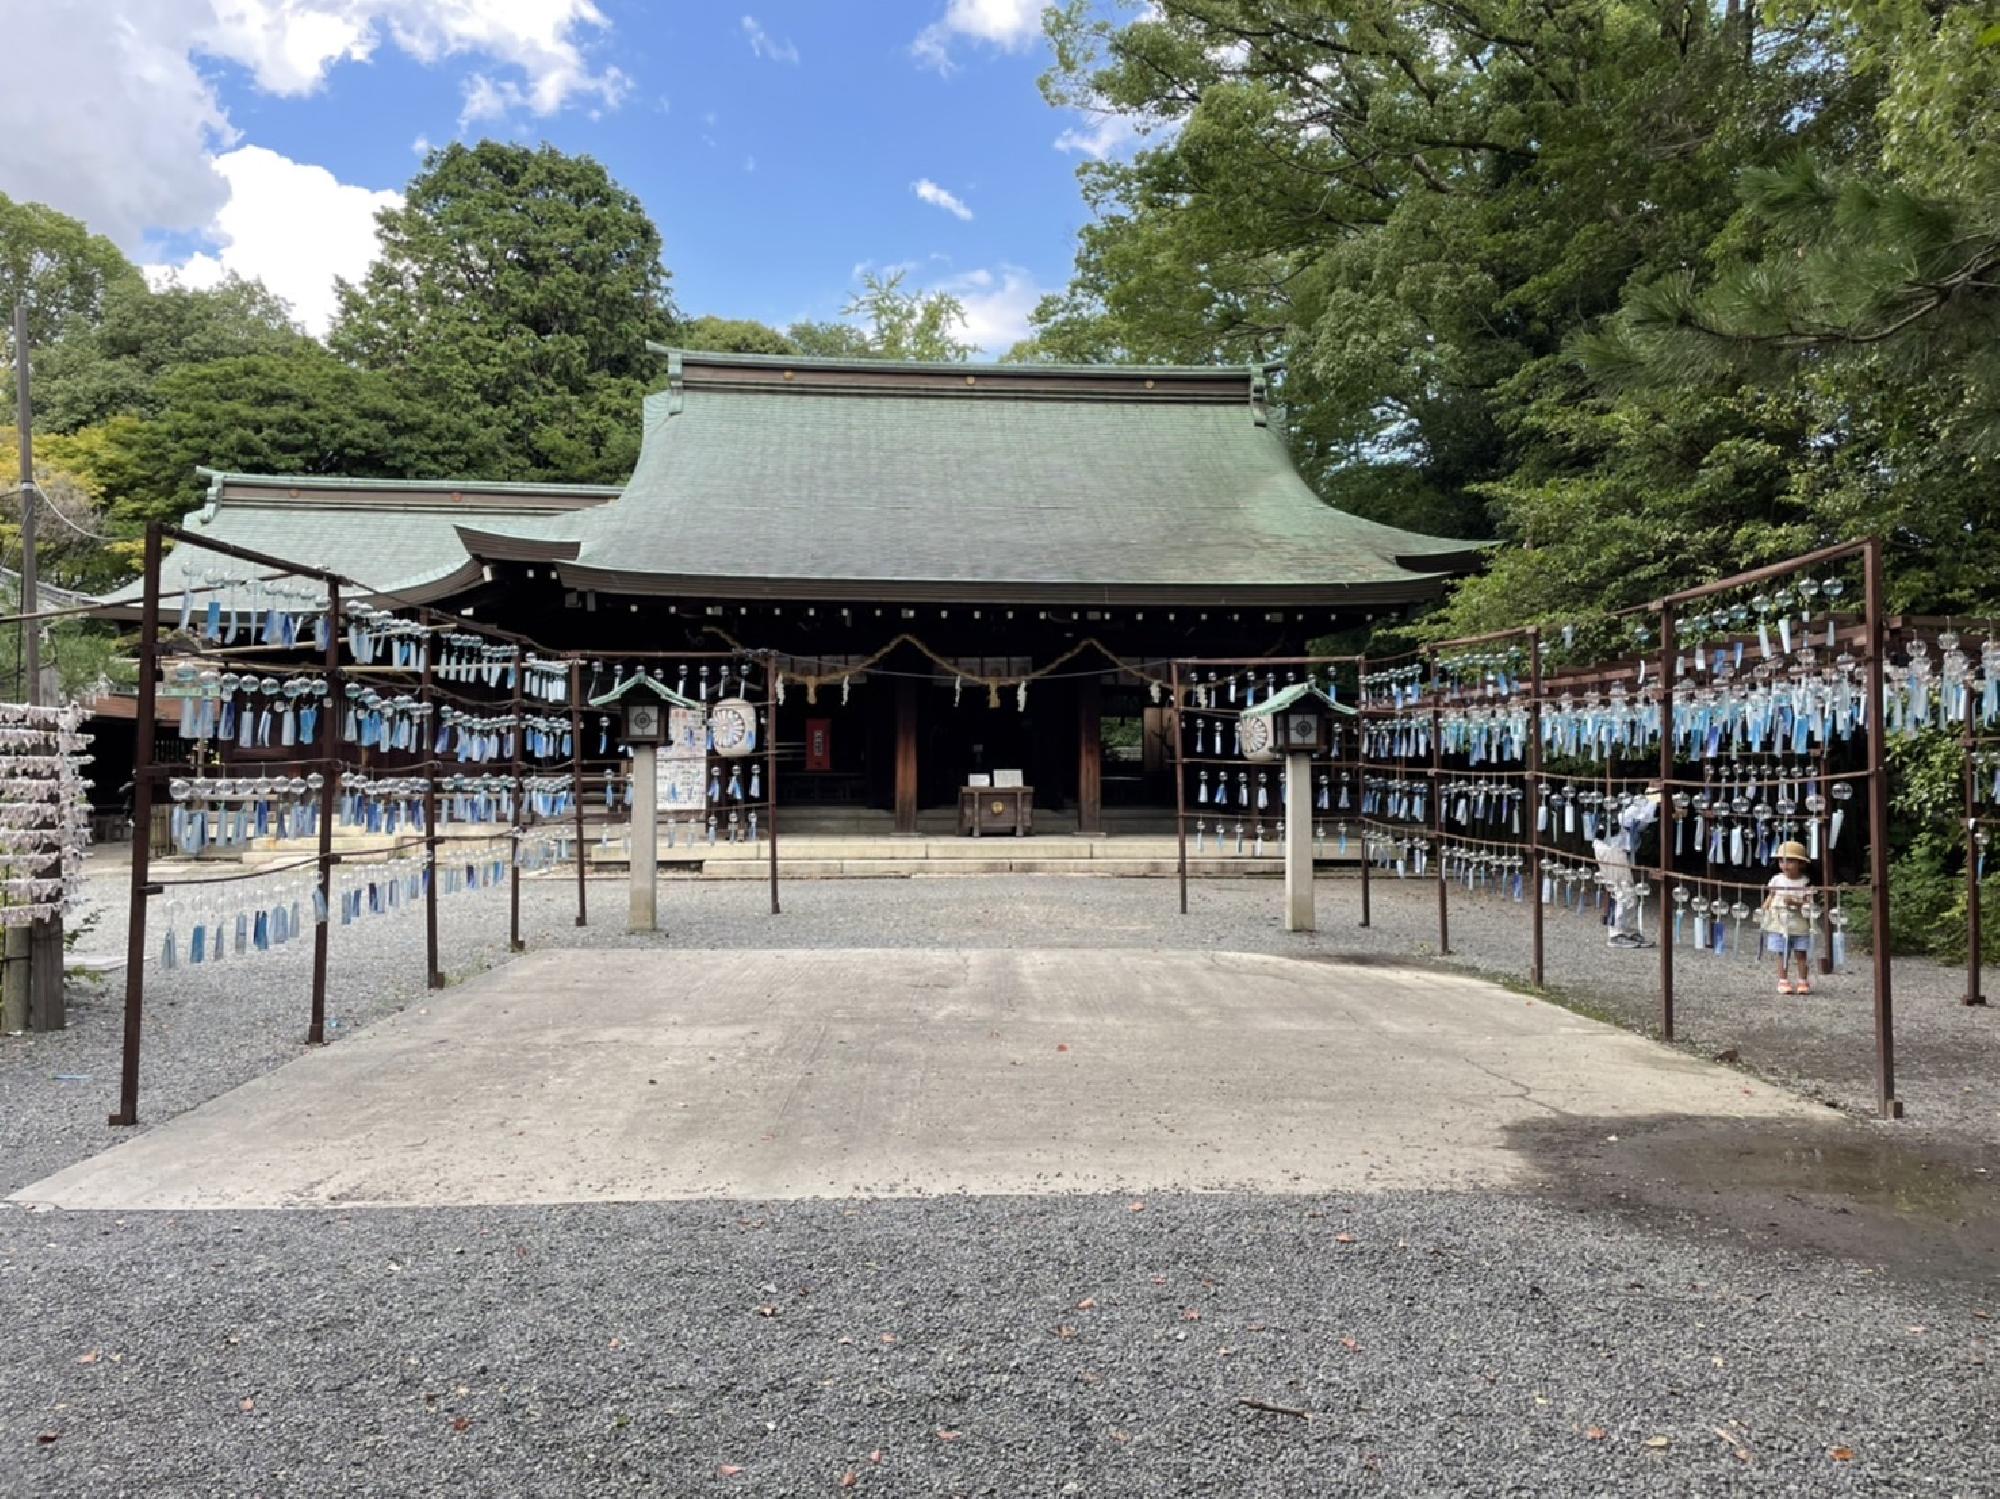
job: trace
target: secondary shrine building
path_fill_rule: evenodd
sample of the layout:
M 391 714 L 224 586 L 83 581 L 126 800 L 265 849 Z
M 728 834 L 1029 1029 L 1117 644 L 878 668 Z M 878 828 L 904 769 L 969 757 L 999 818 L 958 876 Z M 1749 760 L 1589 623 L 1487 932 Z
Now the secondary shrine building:
M 341 573 L 399 600 L 464 611 L 555 648 L 603 653 L 750 648 L 778 651 L 789 686 L 779 718 L 781 808 L 841 808 L 821 825 L 909 833 L 955 827 L 957 792 L 970 774 L 1018 768 L 1033 791 L 1038 831 L 1134 827 L 1174 802 L 1164 700 L 1148 683 L 1176 656 L 1302 655 L 1312 638 L 1426 601 L 1477 558 L 1472 546 L 1377 524 L 1329 507 L 1298 477 L 1268 411 L 1264 371 L 1254 368 L 917 364 L 665 351 L 666 387 L 644 401 L 642 453 L 624 487 L 213 474 L 208 503 L 186 523 L 196 533 Z M 215 563 L 190 547 L 169 556 L 162 585 L 170 596 Z M 1043 672 L 1025 691 L 986 683 Z

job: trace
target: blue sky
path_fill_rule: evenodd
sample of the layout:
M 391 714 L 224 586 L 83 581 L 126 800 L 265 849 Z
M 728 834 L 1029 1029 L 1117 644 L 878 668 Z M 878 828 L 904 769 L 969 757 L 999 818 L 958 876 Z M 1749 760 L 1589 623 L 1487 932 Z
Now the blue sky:
M 1080 159 L 1105 143 L 1089 119 L 1048 106 L 1035 85 L 1048 60 L 1035 0 L 765 0 L 731 5 L 672 0 L 49 0 L 25 25 L 31 65 L 42 79 L 77 78 L 63 53 L 88 53 L 101 73 L 109 50 L 120 87 L 90 97 L 52 86 L 0 107 L 0 190 L 74 212 L 151 268 L 199 284 L 231 269 L 264 277 L 313 328 L 324 324 L 332 275 L 356 275 L 370 252 L 372 215 L 416 170 L 422 145 L 489 135 L 591 153 L 642 200 L 662 232 L 681 308 L 782 323 L 837 314 L 863 267 L 907 266 L 911 284 L 949 288 L 969 307 L 972 334 L 995 355 L 1020 334 L 1037 294 L 1063 285 L 1084 211 L 1073 173 Z

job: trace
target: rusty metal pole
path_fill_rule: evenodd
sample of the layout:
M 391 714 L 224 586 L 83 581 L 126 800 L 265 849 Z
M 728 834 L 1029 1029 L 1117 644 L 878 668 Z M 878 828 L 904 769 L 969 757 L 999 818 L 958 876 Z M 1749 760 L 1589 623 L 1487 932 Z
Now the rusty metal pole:
M 1529 629 L 1529 677 L 1528 740 L 1526 751 L 1526 821 L 1529 898 L 1531 902 L 1531 985 L 1545 987 L 1545 914 L 1543 905 L 1542 852 L 1539 830 L 1542 800 L 1541 777 L 1541 720 L 1542 664 L 1539 628 Z
M 1435 647 L 1425 650 L 1425 660 L 1429 670 L 1432 730 L 1430 780 L 1439 951 L 1441 955 L 1449 955 L 1448 881 L 1444 856 L 1445 840 L 1441 731 L 1441 680 L 1438 673 Z
M 1659 703 L 1658 773 L 1662 799 L 1661 818 L 1655 818 L 1658 830 L 1659 937 L 1658 941 L 1662 1040 L 1672 1042 L 1675 1034 L 1674 999 L 1674 944 L 1666 913 L 1670 911 L 1675 877 L 1672 862 L 1672 842 L 1662 818 L 1671 814 L 1675 760 L 1673 724 L 1675 673 L 1676 622 L 1674 604 L 1663 601 L 1660 606 L 1660 635 L 1657 692 Z
M 764 748 L 765 756 L 765 810 L 769 866 L 770 910 L 773 915 L 780 914 L 778 829 L 776 815 L 778 799 L 777 768 L 778 720 L 778 657 L 774 650 L 766 659 L 766 719 Z
M 429 710 L 422 715 L 425 776 L 424 804 L 426 867 L 425 891 L 426 951 L 426 987 L 434 990 L 445 986 L 440 964 L 439 935 L 437 762 L 435 748 L 437 738 L 434 684 L 433 642 L 427 638 L 420 687 L 421 700 Z
M 1357 737 L 1354 796 L 1358 822 L 1360 857 L 1360 927 L 1367 928 L 1371 923 L 1370 851 L 1365 803 L 1364 777 L 1368 707 L 1366 699 L 1367 656 L 1363 654 L 1357 657 Z
M 323 779 L 320 796 L 318 867 L 321 914 L 315 927 L 310 1020 L 307 1041 L 311 1045 L 324 1044 L 328 960 L 332 911 L 331 873 L 336 860 L 333 850 L 333 832 L 340 765 L 339 732 L 343 697 L 340 664 L 341 640 L 341 603 L 339 582 L 328 579 L 324 673 L 327 692 L 321 725 L 320 755 Z
M 582 664 L 580 658 L 571 658 L 569 683 L 572 735 L 572 790 L 576 859 L 577 928 L 587 926 L 587 880 L 584 808 L 584 731 L 582 715 Z
M 1177 860 L 1180 914 L 1188 914 L 1188 866 L 1185 830 L 1185 792 L 1182 735 L 1180 661 L 1176 659 L 1170 662 L 1170 710 L 1176 803 Z
M 122 1064 L 119 1108 L 107 1121 L 114 1126 L 135 1126 L 137 1119 L 149 886 L 150 842 L 155 771 L 153 751 L 156 728 L 156 704 L 162 539 L 157 521 L 146 526 L 141 626 L 138 654 L 138 696 L 135 725 L 134 817 L 128 924 Z
M 1984 1006 L 1987 1002 L 1983 989 L 1983 943 L 1980 870 L 1979 821 L 1977 804 L 1976 729 L 1976 701 L 1968 686 L 1963 739 L 1963 774 L 1968 952 L 1966 986 L 1962 1001 L 1965 1006 Z
M 1892 979 L 1889 911 L 1888 782 L 1884 736 L 1884 692 L 1883 547 L 1880 538 L 1869 538 L 1864 545 L 1864 606 L 1866 610 L 1867 753 L 1871 889 L 1871 939 L 1873 963 L 1878 1109 L 1883 1118 L 1901 1118 L 1902 1106 L 1896 1095 L 1894 1081 Z
M 521 935 L 521 880 L 520 857 L 522 839 L 527 823 L 528 810 L 524 784 L 523 752 L 525 738 L 522 653 L 518 645 L 514 647 L 512 711 L 514 719 L 510 762 L 514 792 L 513 824 L 510 834 L 510 926 L 509 951 L 523 952 L 526 947 Z
M 1823 742 L 1817 753 L 1818 773 L 1817 782 L 1821 803 L 1818 813 L 1808 813 L 1815 821 L 1821 857 L 1820 879 L 1824 890 L 1823 910 L 1820 920 L 1820 938 L 1819 971 L 1827 976 L 1834 972 L 1832 945 L 1832 914 L 1836 901 L 1836 883 L 1834 859 L 1830 836 L 1831 786 L 1827 751 Z

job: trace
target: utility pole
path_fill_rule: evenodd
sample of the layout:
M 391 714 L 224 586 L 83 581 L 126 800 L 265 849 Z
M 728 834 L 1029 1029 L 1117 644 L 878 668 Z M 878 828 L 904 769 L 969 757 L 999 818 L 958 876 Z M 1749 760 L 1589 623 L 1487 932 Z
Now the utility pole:
M 38 498 L 33 467 L 27 304 L 24 295 L 15 302 L 13 321 L 16 386 L 16 411 L 22 508 L 21 625 L 25 700 L 31 706 L 42 706 L 41 651 L 36 545 Z M 66 1023 L 63 988 L 65 950 L 61 919 L 57 917 L 36 920 L 27 928 L 7 929 L 5 977 L 0 983 L 0 1009 L 4 1009 L 9 1030 L 19 1029 L 23 1011 L 30 1031 L 62 1030 Z

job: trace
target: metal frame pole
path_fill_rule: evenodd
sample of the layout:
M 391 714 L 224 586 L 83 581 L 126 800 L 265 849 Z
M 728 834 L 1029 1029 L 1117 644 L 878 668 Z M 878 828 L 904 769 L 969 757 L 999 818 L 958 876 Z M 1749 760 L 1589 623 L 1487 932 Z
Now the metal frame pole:
M 437 740 L 432 642 L 427 640 L 420 687 L 421 699 L 429 709 L 423 716 L 425 738 L 421 746 L 425 756 L 425 787 L 424 798 L 426 867 L 425 890 L 426 951 L 426 988 L 441 989 L 445 981 L 440 965 L 439 936 L 437 759 L 434 748 Z
M 1185 829 L 1185 800 L 1184 759 L 1182 743 L 1183 729 L 1181 701 L 1180 660 L 1170 661 L 1170 704 L 1176 800 L 1177 861 L 1180 915 L 1188 914 L 1188 862 Z
M 137 705 L 135 727 L 134 819 L 128 924 L 123 1039 L 119 1108 L 107 1121 L 117 1127 L 137 1124 L 149 886 L 150 840 L 155 769 L 153 755 L 155 733 L 162 538 L 158 522 L 148 524 L 145 539 Z
M 1439 953 L 1442 957 L 1450 954 L 1448 900 L 1448 883 L 1443 855 L 1445 848 L 1441 730 L 1441 684 L 1438 672 L 1436 651 L 1434 647 L 1426 649 L 1425 658 L 1428 669 L 1432 735 L 1430 775 L 1430 796 L 1432 812 L 1434 875 L 1436 885 Z
M 1888 785 L 1883 727 L 1884 684 L 1883 547 L 1880 537 L 1870 537 L 1863 547 L 1865 624 L 1868 658 L 1866 663 L 1868 730 L 1866 745 L 1869 794 L 1872 959 L 1873 963 L 1878 1109 L 1883 1118 L 1901 1118 L 1902 1106 L 1895 1093 L 1889 904 Z
M 1963 774 L 1968 952 L 1966 985 L 1962 1001 L 1965 1006 L 1982 1006 L 1988 1003 L 1983 991 L 1983 943 L 1981 895 L 1976 753 L 1976 701 L 1968 689 L 1963 732 Z
M 514 796 L 512 827 L 510 831 L 510 925 L 509 950 L 517 953 L 526 950 L 521 934 L 521 874 L 519 856 L 528 813 L 524 787 L 523 751 L 525 738 L 523 654 L 518 645 L 514 649 L 512 706 L 513 719 L 511 766 Z
M 777 766 L 778 712 L 777 686 L 778 669 L 776 652 L 772 652 L 766 658 L 765 708 L 767 721 L 764 741 L 766 796 L 765 801 L 766 831 L 768 842 L 770 909 L 772 915 L 780 914 L 778 827 L 776 815 L 778 800 Z
M 1672 812 L 1670 799 L 1675 765 L 1673 726 L 1676 630 L 1675 605 L 1670 601 L 1661 601 L 1658 681 L 1659 709 L 1658 770 L 1664 814 Z M 1665 913 L 1670 910 L 1675 877 L 1672 862 L 1672 843 L 1663 821 L 1655 819 L 1658 829 L 1657 864 L 1661 915 L 1658 941 L 1662 1040 L 1672 1042 L 1675 1035 L 1674 996 L 1674 946 Z
M 318 872 L 321 905 L 324 915 L 316 922 L 312 979 L 311 1012 L 307 1041 L 311 1045 L 324 1044 L 327 979 L 332 908 L 331 871 L 337 859 L 333 851 L 333 833 L 340 763 L 339 734 L 343 696 L 340 664 L 342 608 L 339 582 L 328 579 L 327 636 L 324 661 L 327 696 L 321 726 L 321 757 L 323 764 L 319 829 Z
M 1367 818 L 1363 807 L 1364 787 L 1365 746 L 1368 708 L 1365 697 L 1365 680 L 1368 673 L 1366 654 L 1357 657 L 1356 720 L 1357 737 L 1354 778 L 1354 796 L 1360 851 L 1360 927 L 1367 928 L 1371 925 L 1370 849 Z
M 572 783 L 574 823 L 576 842 L 576 881 L 577 911 L 574 924 L 579 928 L 587 926 L 587 849 L 584 814 L 584 729 L 581 711 L 582 665 L 580 658 L 571 658 L 569 683 L 572 733 Z
M 1540 628 L 1529 628 L 1529 676 L 1528 739 L 1526 750 L 1526 816 L 1528 882 L 1531 905 L 1531 984 L 1538 989 L 1545 986 L 1545 914 L 1543 902 L 1542 857 L 1540 826 L 1542 800 L 1541 739 L 1542 660 Z

